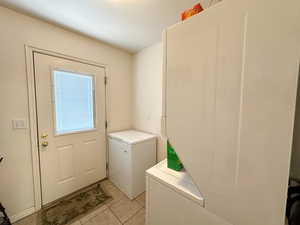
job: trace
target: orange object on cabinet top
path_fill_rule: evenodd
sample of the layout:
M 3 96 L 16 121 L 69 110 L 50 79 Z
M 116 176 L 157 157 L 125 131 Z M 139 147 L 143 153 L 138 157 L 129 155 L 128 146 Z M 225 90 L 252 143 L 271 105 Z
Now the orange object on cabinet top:
M 203 9 L 200 3 L 196 5 L 193 8 L 185 10 L 181 15 L 181 17 L 182 21 L 183 21 L 192 16 L 201 12 L 202 10 L 203 12 Z

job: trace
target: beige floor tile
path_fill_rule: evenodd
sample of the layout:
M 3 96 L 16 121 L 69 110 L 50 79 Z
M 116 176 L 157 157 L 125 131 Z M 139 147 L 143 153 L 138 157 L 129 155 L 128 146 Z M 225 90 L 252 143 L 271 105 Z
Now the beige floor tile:
M 111 181 L 107 179 L 105 180 L 100 183 L 102 188 L 108 186 L 109 185 L 113 185 Z
M 72 224 L 69 225 L 81 225 L 80 221 L 75 221 L 77 222 L 73 222 Z
M 84 224 L 87 225 L 121 225 L 121 223 L 119 221 L 113 214 L 109 209 L 107 209 L 98 215 L 94 217 L 86 223 Z
M 119 202 L 110 206 L 110 208 L 112 211 L 118 218 L 122 223 L 126 222 L 127 220 L 139 211 L 142 207 L 138 202 L 134 200 L 132 201 L 127 198 L 124 198 Z
M 97 209 L 94 210 L 94 214 L 98 215 L 99 214 L 103 212 L 105 210 L 109 208 L 105 205 L 101 205 L 103 206 L 97 208 Z
M 106 184 L 108 185 L 102 186 L 104 191 L 106 192 L 104 193 L 106 193 L 112 197 L 112 199 L 107 201 L 106 203 L 109 207 L 110 206 L 116 203 L 125 198 L 127 198 L 124 193 L 121 192 L 118 188 L 111 184 Z
M 80 219 L 81 224 L 82 223 L 85 223 L 91 219 L 92 218 L 100 214 L 105 210 L 107 209 L 107 206 L 106 205 L 102 205 L 102 206 L 92 211 Z
M 135 215 L 127 221 L 124 225 L 145 225 L 145 209 L 140 210 L 136 215 Z
M 13 224 L 14 225 L 37 225 L 38 223 L 38 214 L 36 213 L 34 214 L 33 214 L 22 219 Z
M 146 197 L 145 192 L 143 193 L 136 198 L 136 200 L 141 206 L 145 207 L 145 205 Z

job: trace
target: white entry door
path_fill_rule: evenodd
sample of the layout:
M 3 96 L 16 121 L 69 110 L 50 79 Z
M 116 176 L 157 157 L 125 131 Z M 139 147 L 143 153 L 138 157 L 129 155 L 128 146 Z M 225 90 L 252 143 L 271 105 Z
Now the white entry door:
M 106 177 L 106 149 L 105 126 L 105 72 L 104 68 L 85 64 L 44 54 L 34 53 L 36 96 L 38 126 L 42 195 L 42 204 L 44 205 L 59 198 L 98 181 Z

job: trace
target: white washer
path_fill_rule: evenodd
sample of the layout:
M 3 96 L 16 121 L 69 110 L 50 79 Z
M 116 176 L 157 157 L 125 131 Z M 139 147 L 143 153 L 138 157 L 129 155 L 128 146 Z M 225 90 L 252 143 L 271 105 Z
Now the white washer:
M 109 177 L 110 181 L 114 184 L 131 199 L 133 199 L 145 191 L 145 171 L 150 168 L 156 164 L 156 137 L 155 135 L 133 130 L 129 130 L 120 132 L 112 133 L 108 134 L 109 152 Z

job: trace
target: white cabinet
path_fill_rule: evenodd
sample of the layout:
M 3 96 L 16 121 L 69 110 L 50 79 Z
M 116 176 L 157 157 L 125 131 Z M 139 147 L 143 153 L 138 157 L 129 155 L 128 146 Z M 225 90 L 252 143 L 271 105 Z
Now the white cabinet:
M 123 192 L 131 199 L 136 197 L 145 191 L 145 171 L 151 167 L 156 164 L 156 136 L 154 135 L 132 130 L 127 131 L 123 131 L 109 134 L 109 179 Z
M 293 126 L 300 53 L 300 1 L 290 1 L 283 10 L 280 1 L 268 0 L 243 0 L 239 1 L 223 0 L 222 2 L 196 16 L 175 25 L 165 31 L 165 112 L 167 136 L 193 180 L 205 198 L 205 208 L 234 225 L 283 225 L 284 219 L 287 187 L 293 131 Z
M 204 200 L 201 194 L 197 189 L 196 185 L 192 182 L 191 178 L 186 171 L 177 172 L 167 168 L 167 162 L 165 160 L 147 171 L 147 181 L 146 204 L 146 225 L 214 225 L 216 224 L 221 225 L 229 225 L 229 224 L 207 211 L 204 207 Z

